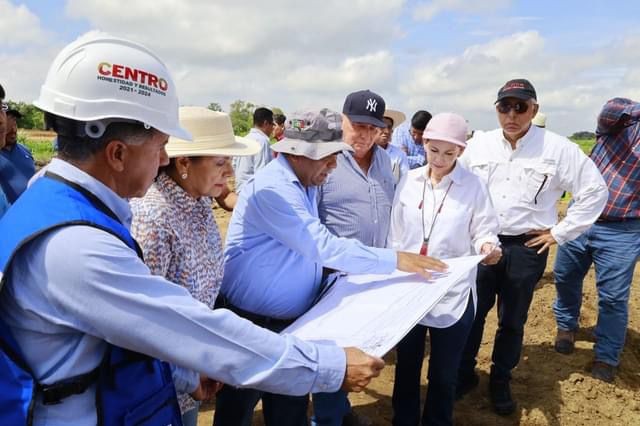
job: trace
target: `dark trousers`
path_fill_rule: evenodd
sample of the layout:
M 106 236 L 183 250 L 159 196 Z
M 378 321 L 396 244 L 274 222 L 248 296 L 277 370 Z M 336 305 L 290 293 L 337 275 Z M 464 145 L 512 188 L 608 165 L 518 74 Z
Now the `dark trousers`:
M 255 407 L 261 398 L 265 426 L 308 426 L 309 422 L 307 413 L 309 400 L 309 396 L 291 396 L 268 393 L 253 389 L 241 389 L 226 385 L 216 396 L 216 406 L 213 426 L 251 426 Z M 257 325 L 278 333 L 287 327 L 292 321 L 274 320 L 249 313 L 226 303 L 223 297 L 219 297 L 220 303 L 216 302 L 216 307 L 223 307 L 233 311 L 237 314 L 252 321 Z
M 445 328 L 437 328 L 418 325 L 411 330 L 396 347 L 397 357 L 392 401 L 394 426 L 415 426 L 419 424 L 426 425 L 452 425 L 452 418 L 458 369 L 463 348 L 472 325 L 474 314 L 473 302 L 470 295 L 467 307 L 462 317 L 452 326 Z M 429 331 L 431 346 L 428 373 L 428 389 L 422 418 L 420 418 L 420 377 L 425 351 L 426 332 Z
M 520 359 L 525 325 L 534 290 L 544 271 L 548 255 L 548 250 L 541 254 L 535 252 L 540 248 L 528 248 L 524 244 L 531 236 L 500 236 L 503 250 L 503 256 L 498 264 L 491 266 L 480 265 L 478 269 L 477 282 L 478 301 L 476 316 L 462 358 L 459 375 L 469 375 L 473 373 L 476 363 L 476 359 L 482 339 L 486 316 L 497 300 L 498 326 L 495 337 L 492 356 L 491 379 L 510 381 L 512 369 L 516 367 Z

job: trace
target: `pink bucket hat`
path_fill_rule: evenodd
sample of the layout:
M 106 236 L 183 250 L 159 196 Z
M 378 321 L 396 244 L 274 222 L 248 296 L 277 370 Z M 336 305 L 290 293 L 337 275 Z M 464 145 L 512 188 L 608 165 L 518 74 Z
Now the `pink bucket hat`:
M 439 113 L 432 117 L 433 118 L 429 121 L 423 134 L 423 140 L 438 140 L 452 143 L 466 148 L 466 139 L 468 128 L 466 120 L 460 115 L 453 113 Z

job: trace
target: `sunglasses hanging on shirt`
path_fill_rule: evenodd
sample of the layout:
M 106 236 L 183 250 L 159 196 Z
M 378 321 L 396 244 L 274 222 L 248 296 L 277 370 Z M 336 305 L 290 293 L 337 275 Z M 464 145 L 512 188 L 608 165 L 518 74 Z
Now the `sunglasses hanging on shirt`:
M 440 203 L 438 208 L 433 215 L 431 223 L 428 234 L 426 233 L 424 211 L 424 205 L 426 189 L 427 179 L 426 177 L 423 184 L 422 199 L 418 206 L 419 210 L 421 210 L 422 220 L 422 228 L 423 242 L 419 252 L 420 256 L 428 256 L 428 251 L 429 241 L 433 231 L 436 222 L 442 210 L 444 202 L 451 188 L 453 181 L 450 182 L 444 195 Z M 435 205 L 435 194 L 432 187 L 432 192 L 434 200 L 434 207 Z
M 499 101 L 496 105 L 497 111 L 503 114 L 508 114 L 512 109 L 518 114 L 522 114 L 528 111 L 529 105 L 526 101 L 518 100 L 520 101 L 512 102 L 505 99 Z

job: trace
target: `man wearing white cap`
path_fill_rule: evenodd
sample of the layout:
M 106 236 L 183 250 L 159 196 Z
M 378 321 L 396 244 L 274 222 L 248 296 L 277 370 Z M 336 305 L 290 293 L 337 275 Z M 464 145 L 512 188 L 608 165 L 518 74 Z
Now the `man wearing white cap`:
M 474 370 L 483 332 L 486 316 L 498 299 L 498 325 L 493 348 L 489 387 L 490 398 L 494 411 L 501 415 L 511 414 L 517 409 L 510 390 L 511 371 L 519 362 L 527 316 L 536 285 L 545 270 L 549 247 L 575 239 L 597 219 L 607 200 L 607 187 L 594 163 L 574 143 L 563 137 L 531 124 L 538 110 L 536 91 L 527 79 L 513 79 L 500 88 L 495 106 L 501 128 L 488 132 L 479 133 L 471 139 L 460 161 L 487 184 L 500 224 L 500 240 L 505 254 L 497 265 L 479 267 L 477 280 L 478 294 L 477 314 L 462 359 L 459 377 L 458 396 L 462 396 L 478 385 L 479 379 Z M 558 222 L 556 203 L 564 191 L 571 192 L 574 200 L 564 219 Z
M 169 135 L 190 141 L 191 136 L 178 121 L 178 101 L 174 83 L 164 63 L 151 51 L 135 43 L 97 33 L 71 43 L 56 56 L 35 105 L 45 111 L 45 120 L 57 133 L 59 153 L 44 175 L 29 187 L 0 221 L 0 347 L 1 424 L 68 425 L 181 425 L 174 384 L 168 362 L 226 383 L 294 395 L 324 390 L 361 389 L 382 369 L 382 361 L 357 350 L 312 344 L 262 329 L 224 309 L 214 311 L 193 299 L 187 290 L 151 273 L 143 262 L 140 249 L 130 234 L 131 213 L 127 198 L 144 196 L 161 166 L 169 163 L 165 148 Z
M 340 238 L 333 235 L 319 220 L 317 202 L 318 186 L 323 184 L 336 165 L 336 157 L 340 151 L 353 151 L 352 147 L 341 141 L 342 132 L 336 124 L 336 113 L 326 110 L 296 114 L 288 121 L 284 139 L 271 147 L 281 155 L 256 174 L 254 180 L 247 184 L 241 193 L 227 232 L 224 273 L 220 299 L 221 305 L 258 324 L 276 331 L 284 329 L 312 306 L 314 300 L 321 290 L 323 267 L 353 273 L 389 273 L 397 269 L 428 275 L 425 269 L 443 270 L 447 266 L 436 259 L 388 249 L 367 247 L 355 239 Z M 250 425 L 254 406 L 261 397 L 266 425 L 307 425 L 308 396 L 295 398 L 248 389 L 235 389 L 227 387 L 218 395 L 215 425 Z M 321 392 L 335 392 L 332 388 Z

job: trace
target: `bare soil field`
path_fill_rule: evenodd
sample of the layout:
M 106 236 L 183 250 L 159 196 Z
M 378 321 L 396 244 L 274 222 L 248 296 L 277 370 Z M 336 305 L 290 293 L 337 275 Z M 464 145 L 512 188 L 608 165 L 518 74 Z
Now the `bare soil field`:
M 456 404 L 454 415 L 456 425 L 554 425 L 640 425 L 640 288 L 640 267 L 636 268 L 630 304 L 629 324 L 626 344 L 616 380 L 612 385 L 593 379 L 590 374 L 594 340 L 592 333 L 597 319 L 597 298 L 593 269 L 589 272 L 584 285 L 584 294 L 580 325 L 575 352 L 568 356 L 556 353 L 553 348 L 556 326 L 551 307 L 555 296 L 552 268 L 556 253 L 554 248 L 550 254 L 546 272 L 538 285 L 529 314 L 521 363 L 513 372 L 512 391 L 519 405 L 516 413 L 508 417 L 502 417 L 492 413 L 487 392 L 492 343 L 496 327 L 495 309 L 489 315 L 479 356 L 480 386 Z M 370 418 L 376 425 L 390 425 L 392 416 L 391 401 L 395 363 L 395 355 L 392 350 L 385 358 L 387 365 L 380 377 L 374 380 L 364 392 L 349 394 L 355 411 Z M 215 403 L 204 405 L 199 418 L 199 426 L 211 426 Z M 230 214 L 217 207 L 215 214 L 222 233 L 226 232 Z M 254 425 L 262 425 L 262 413 L 259 405 L 254 416 Z M 428 354 L 425 359 L 422 383 L 425 392 Z

